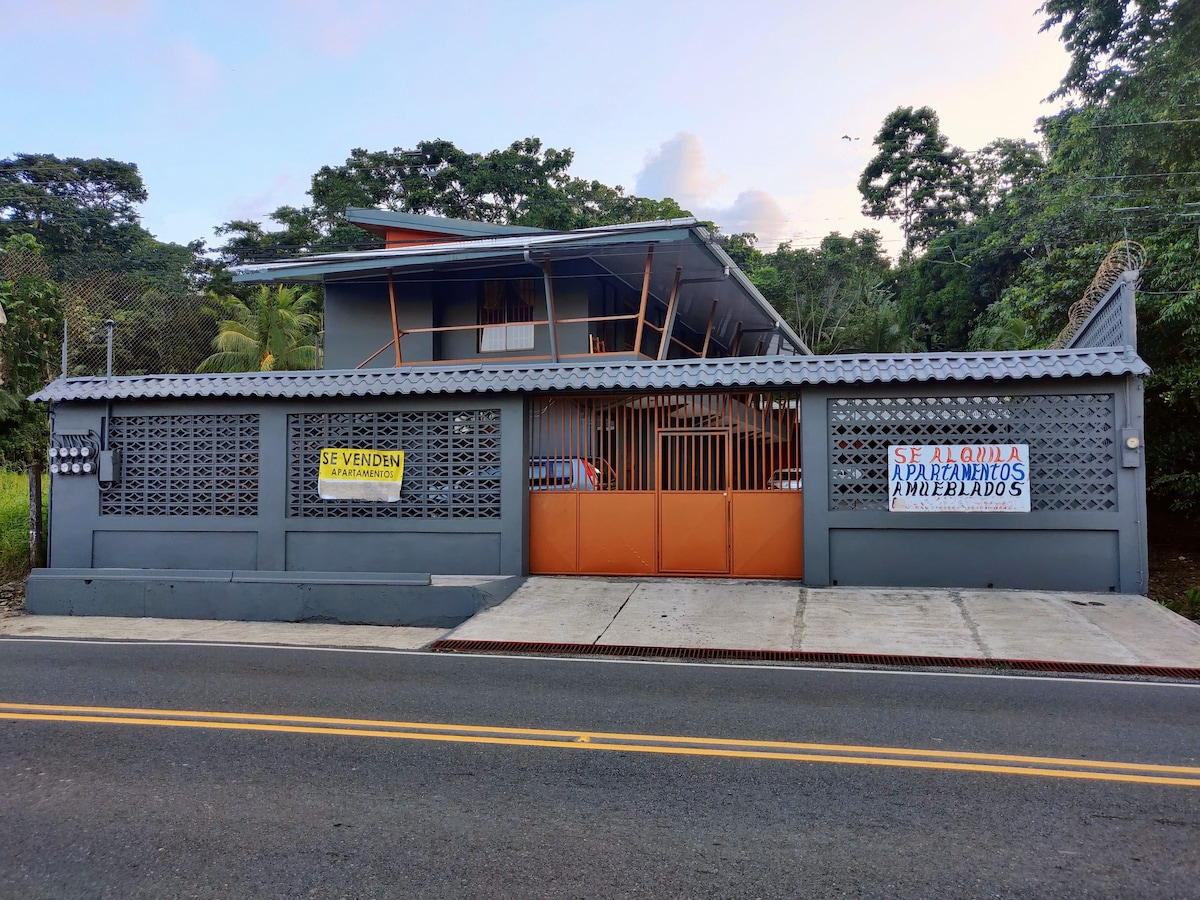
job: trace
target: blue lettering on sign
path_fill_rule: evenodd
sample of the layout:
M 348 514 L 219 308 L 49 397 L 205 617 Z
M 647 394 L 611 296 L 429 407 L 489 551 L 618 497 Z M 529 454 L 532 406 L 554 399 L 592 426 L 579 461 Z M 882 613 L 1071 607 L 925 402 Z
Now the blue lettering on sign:
M 889 460 L 889 493 L 895 509 L 938 510 L 995 510 L 1028 511 L 1029 482 L 1028 447 L 1020 445 L 943 445 L 941 446 L 892 448 Z M 906 505 L 901 498 L 911 498 L 912 502 Z M 1013 502 L 1014 498 L 1021 498 L 1020 505 Z M 927 462 L 921 462 L 923 449 Z

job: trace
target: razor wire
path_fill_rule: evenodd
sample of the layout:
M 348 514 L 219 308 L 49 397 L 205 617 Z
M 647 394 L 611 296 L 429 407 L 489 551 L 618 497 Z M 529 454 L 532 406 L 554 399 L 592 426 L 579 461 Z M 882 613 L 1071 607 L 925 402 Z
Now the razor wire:
M 1096 274 L 1081 298 L 1070 307 L 1068 314 L 1068 322 L 1050 345 L 1050 349 L 1064 349 L 1106 293 L 1125 271 L 1138 272 L 1145 265 L 1146 253 L 1143 244 L 1129 240 L 1120 240 L 1114 243 L 1099 266 Z

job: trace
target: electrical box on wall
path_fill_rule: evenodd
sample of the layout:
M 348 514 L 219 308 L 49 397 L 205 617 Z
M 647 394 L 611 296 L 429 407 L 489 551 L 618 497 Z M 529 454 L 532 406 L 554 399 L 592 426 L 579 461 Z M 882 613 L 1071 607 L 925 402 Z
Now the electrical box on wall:
M 101 450 L 98 459 L 98 479 L 103 486 L 110 487 L 119 483 L 120 469 L 120 450 Z

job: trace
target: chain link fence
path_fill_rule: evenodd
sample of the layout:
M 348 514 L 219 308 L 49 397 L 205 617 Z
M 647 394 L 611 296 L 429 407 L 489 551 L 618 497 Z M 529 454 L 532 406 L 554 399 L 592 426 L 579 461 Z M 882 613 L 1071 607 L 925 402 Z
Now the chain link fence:
M 63 321 L 62 333 L 45 335 L 50 356 L 57 355 L 61 363 L 55 367 L 68 377 L 186 373 L 195 372 L 201 361 L 214 352 L 213 343 L 222 316 L 210 309 L 214 302 L 197 290 L 155 284 L 155 278 L 115 271 L 88 269 L 81 265 L 56 276 L 41 255 L 32 250 L 20 248 L 0 254 L 0 277 L 11 282 L 26 275 L 52 282 L 58 280 Z
M 150 286 L 127 274 L 103 272 L 83 278 L 69 280 L 62 284 L 65 347 L 63 354 L 63 373 L 68 377 L 182 373 L 195 372 L 200 362 L 213 352 L 213 341 L 218 329 L 218 317 L 208 310 L 211 302 L 201 294 L 173 292 Z

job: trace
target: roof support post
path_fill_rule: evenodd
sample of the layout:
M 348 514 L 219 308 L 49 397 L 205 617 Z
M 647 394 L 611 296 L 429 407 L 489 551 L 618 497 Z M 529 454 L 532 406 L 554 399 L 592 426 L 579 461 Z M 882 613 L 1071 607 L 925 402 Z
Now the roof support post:
M 682 272 L 682 267 L 676 267 L 675 274 L 669 299 L 667 312 L 663 331 L 661 335 L 658 360 L 666 360 L 669 351 L 671 336 L 674 328 L 678 306 L 678 296 Z
M 547 316 L 549 323 L 549 337 L 551 361 L 555 363 L 559 362 L 557 334 L 557 320 L 551 272 L 551 262 L 550 257 L 546 256 L 541 267 L 543 275 L 544 288 L 547 306 Z
M 551 261 L 549 255 L 545 256 L 540 263 L 532 259 L 530 250 L 524 249 L 524 258 L 526 263 L 537 268 L 542 272 L 547 311 L 547 316 L 549 332 L 549 340 L 551 361 L 555 363 L 559 362 L 557 335 L 557 321 L 554 301 L 553 286 L 551 274 Z
M 634 347 L 635 355 L 640 354 L 645 322 L 654 248 L 652 244 L 648 249 L 644 273 Z
M 743 330 L 743 322 L 738 321 L 734 333 L 729 345 L 731 357 L 736 357 L 740 348 L 740 344 Z
M 395 366 L 399 368 L 402 364 L 402 358 L 398 325 L 396 301 L 393 277 L 393 270 L 389 268 L 387 271 L 388 289 L 394 345 L 395 349 Z
M 718 306 L 718 300 L 714 299 L 712 303 L 706 329 L 701 351 L 700 358 L 707 358 L 707 354 L 715 321 L 715 318 Z

